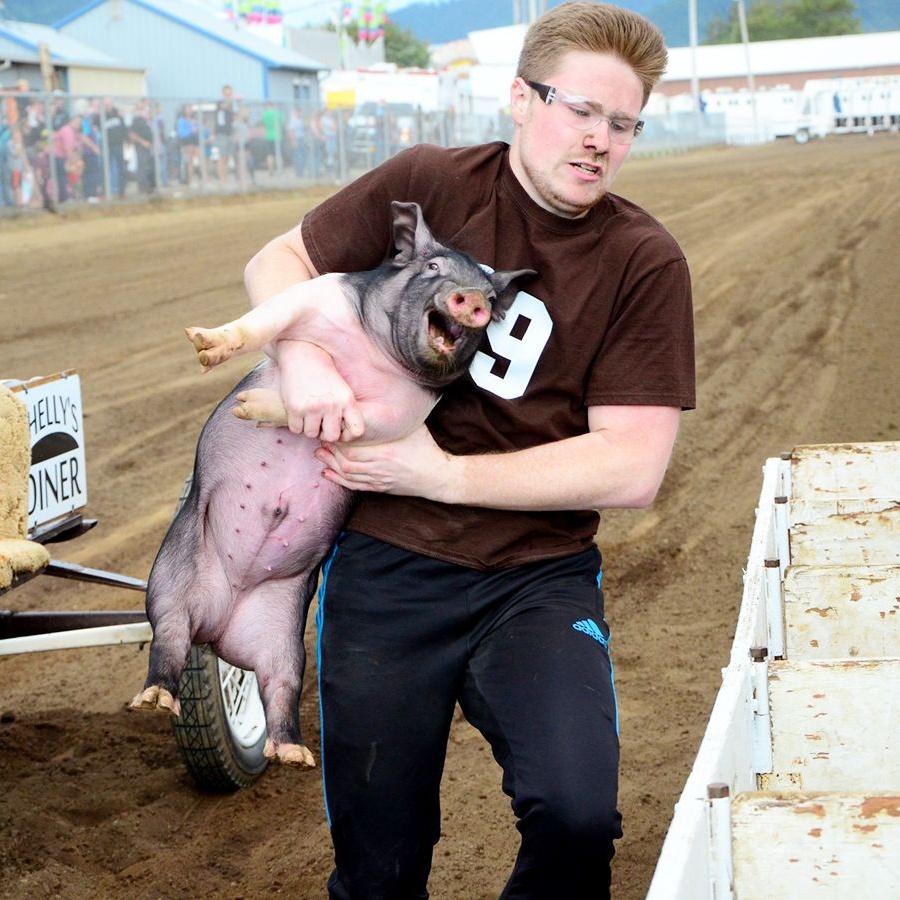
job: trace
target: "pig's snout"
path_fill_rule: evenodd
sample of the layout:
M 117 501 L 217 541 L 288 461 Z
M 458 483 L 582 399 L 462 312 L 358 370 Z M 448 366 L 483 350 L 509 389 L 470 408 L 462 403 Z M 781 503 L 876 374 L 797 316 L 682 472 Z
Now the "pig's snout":
M 492 306 L 490 302 L 482 291 L 474 289 L 453 292 L 447 299 L 447 311 L 454 321 L 468 328 L 483 328 L 490 322 Z

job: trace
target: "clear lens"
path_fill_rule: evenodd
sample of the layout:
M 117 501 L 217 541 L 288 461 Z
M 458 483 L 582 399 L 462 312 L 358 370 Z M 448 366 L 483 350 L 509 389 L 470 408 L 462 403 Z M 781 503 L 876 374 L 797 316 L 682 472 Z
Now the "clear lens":
M 549 105 L 554 106 L 564 115 L 568 124 L 576 129 L 586 131 L 591 129 L 603 122 L 607 122 L 610 140 L 620 144 L 630 144 L 639 133 L 643 125 L 640 121 L 610 117 L 597 111 L 588 105 L 562 99 L 557 93 L 552 99 Z
M 590 130 L 604 121 L 608 124 L 609 137 L 612 142 L 628 145 L 641 133 L 644 123 L 639 120 L 611 117 L 600 112 L 590 103 L 566 95 L 552 86 L 529 81 L 525 82 L 533 88 L 547 105 L 552 107 L 563 117 L 569 126 L 584 131 Z

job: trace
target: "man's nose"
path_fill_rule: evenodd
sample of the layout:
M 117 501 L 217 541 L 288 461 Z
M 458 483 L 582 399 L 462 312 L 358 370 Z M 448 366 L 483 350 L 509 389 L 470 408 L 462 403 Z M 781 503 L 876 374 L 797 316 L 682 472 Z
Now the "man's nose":
M 594 125 L 585 133 L 584 142 L 584 146 L 589 147 L 604 152 L 608 150 L 610 145 L 610 122 L 606 119 L 602 119 Z

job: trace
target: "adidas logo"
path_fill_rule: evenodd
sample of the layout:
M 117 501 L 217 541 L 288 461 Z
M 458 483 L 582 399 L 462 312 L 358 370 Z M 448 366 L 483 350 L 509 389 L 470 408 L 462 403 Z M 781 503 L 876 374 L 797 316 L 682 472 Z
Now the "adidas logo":
M 605 647 L 608 646 L 608 641 L 596 623 L 591 619 L 579 620 L 573 624 L 573 628 L 588 635 Z

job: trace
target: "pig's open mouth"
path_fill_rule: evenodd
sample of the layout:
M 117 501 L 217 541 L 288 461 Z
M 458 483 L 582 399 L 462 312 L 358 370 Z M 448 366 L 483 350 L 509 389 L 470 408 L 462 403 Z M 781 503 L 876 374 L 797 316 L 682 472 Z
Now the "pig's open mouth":
M 466 328 L 437 310 L 433 310 L 428 313 L 427 320 L 427 327 L 431 345 L 441 353 L 450 354 L 455 350 L 457 341 L 466 332 Z

